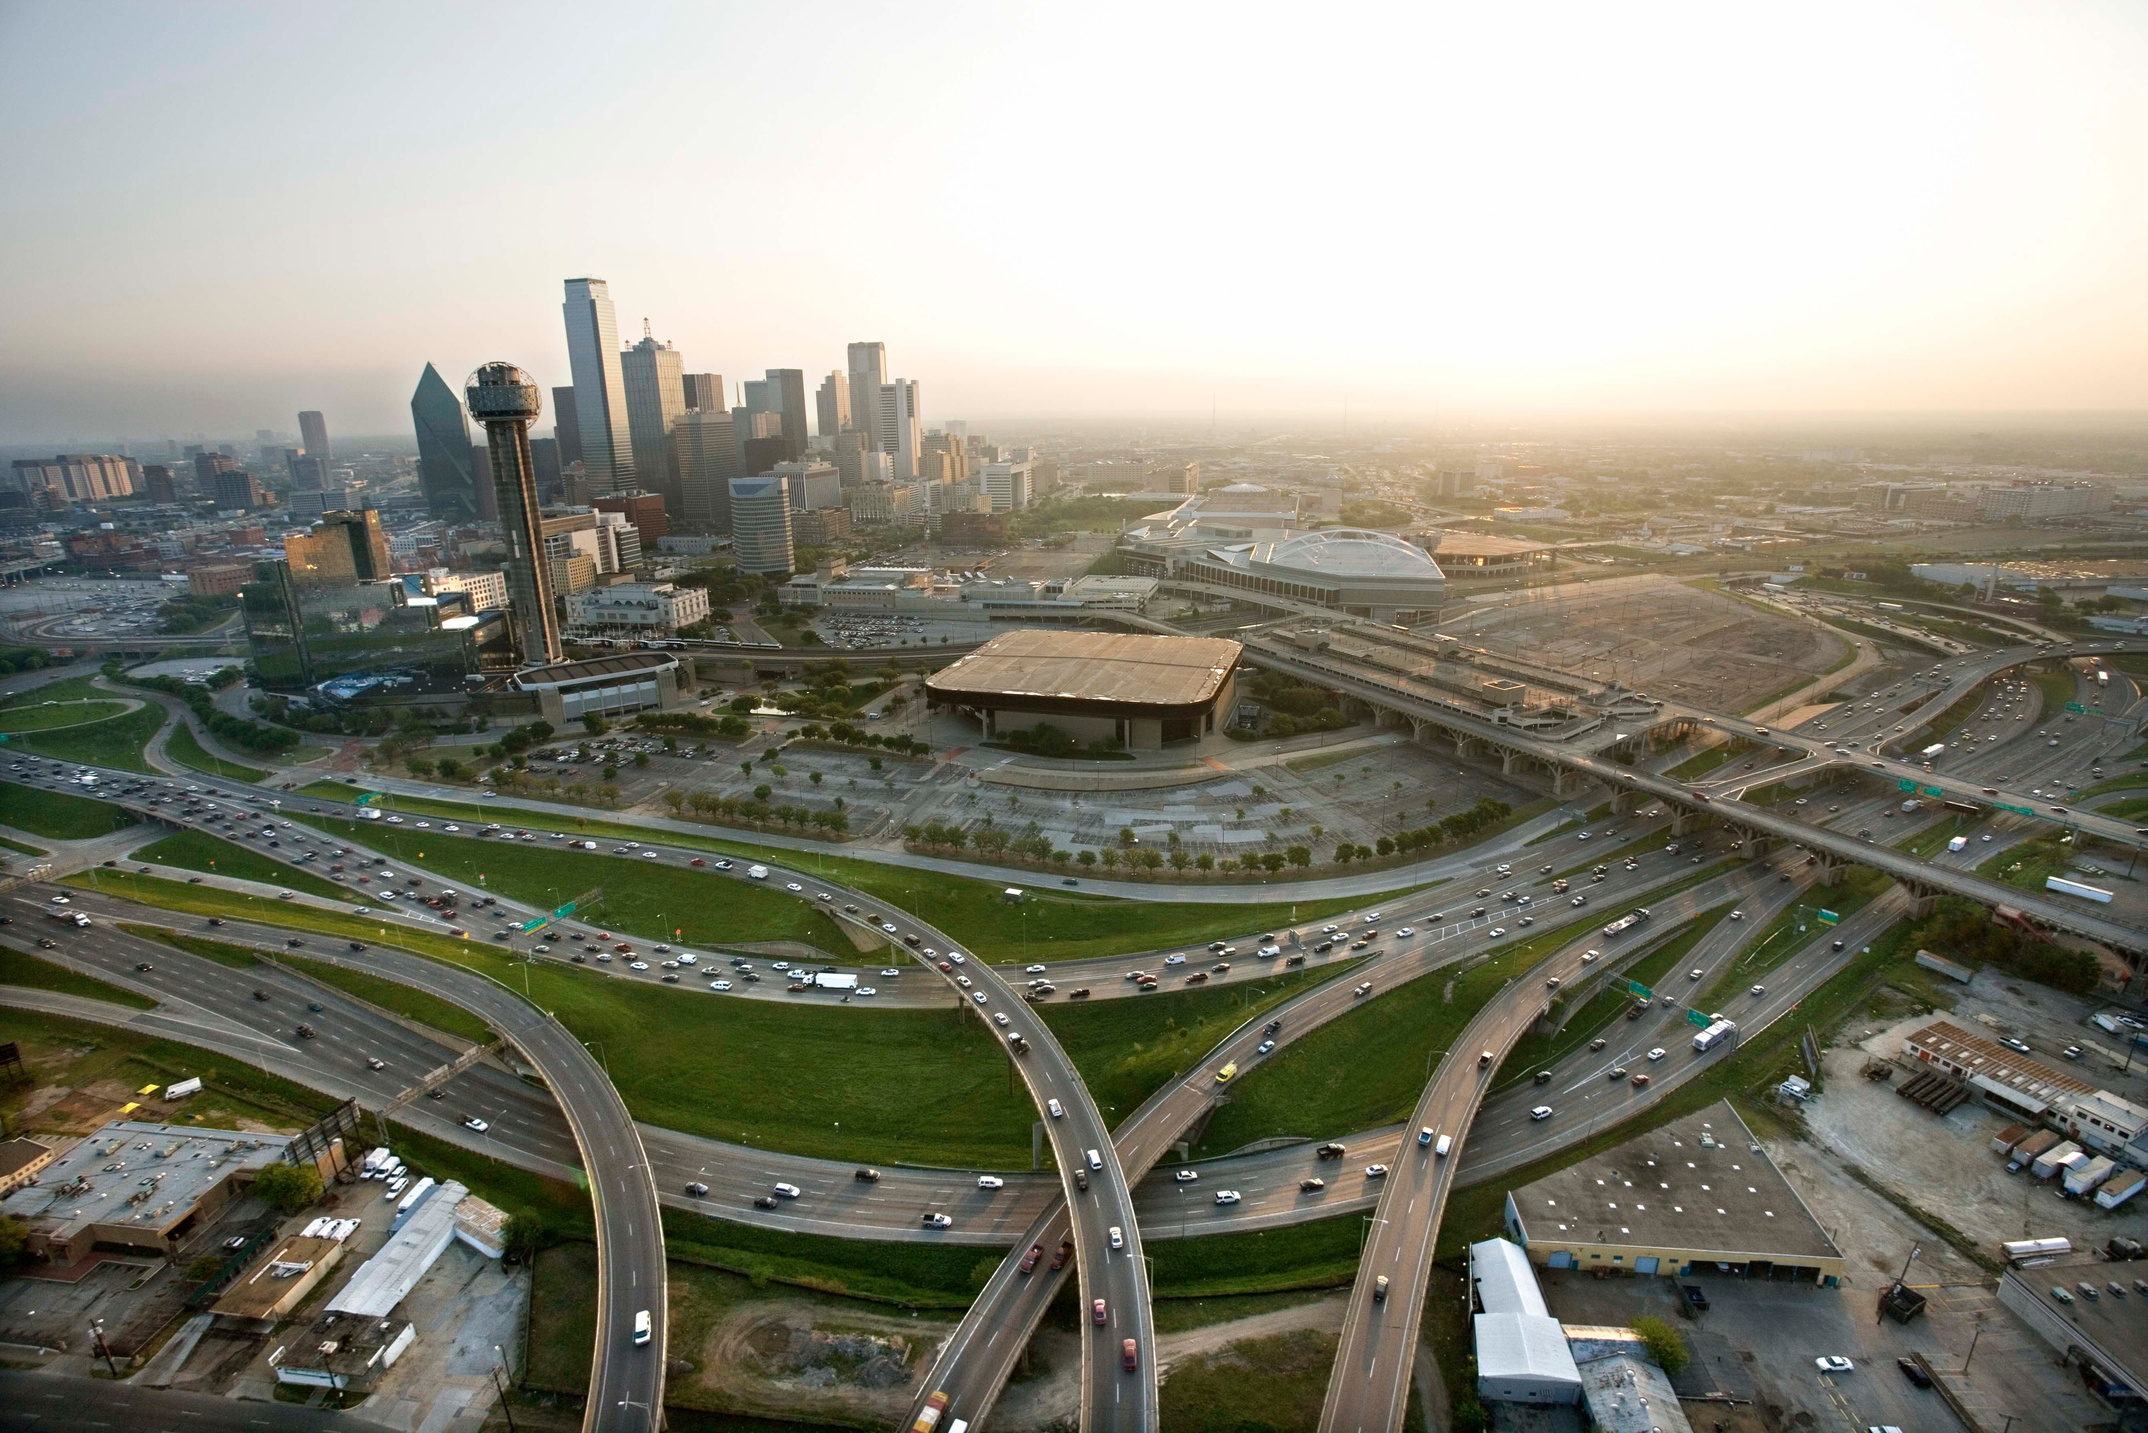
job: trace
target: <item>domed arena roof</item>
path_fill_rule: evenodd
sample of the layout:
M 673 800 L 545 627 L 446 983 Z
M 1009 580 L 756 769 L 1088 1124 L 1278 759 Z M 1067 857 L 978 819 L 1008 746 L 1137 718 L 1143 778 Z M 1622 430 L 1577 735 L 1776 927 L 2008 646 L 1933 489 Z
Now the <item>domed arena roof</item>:
M 1299 568 L 1339 576 L 1398 578 L 1434 578 L 1442 576 L 1437 564 L 1425 550 L 1391 535 L 1362 529 L 1336 528 L 1303 533 L 1276 544 L 1268 560 L 1272 565 Z

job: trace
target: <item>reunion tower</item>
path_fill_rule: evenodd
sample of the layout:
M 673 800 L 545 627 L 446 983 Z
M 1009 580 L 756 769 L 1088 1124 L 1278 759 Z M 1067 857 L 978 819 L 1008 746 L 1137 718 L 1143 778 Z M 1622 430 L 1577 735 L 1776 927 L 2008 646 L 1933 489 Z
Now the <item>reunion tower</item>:
M 560 663 L 563 654 L 543 542 L 540 508 L 528 438 L 528 427 L 541 413 L 540 389 L 523 370 L 507 362 L 492 362 L 479 366 L 466 381 L 467 404 L 472 417 L 485 428 L 498 514 L 508 548 L 506 570 L 510 596 L 510 622 L 519 657 L 525 667 Z

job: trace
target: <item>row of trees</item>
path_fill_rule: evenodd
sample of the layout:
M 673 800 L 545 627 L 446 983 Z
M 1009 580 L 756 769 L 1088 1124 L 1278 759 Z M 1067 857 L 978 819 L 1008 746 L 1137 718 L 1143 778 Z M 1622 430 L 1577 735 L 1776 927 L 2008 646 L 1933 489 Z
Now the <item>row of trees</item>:
M 849 830 L 849 817 L 838 796 L 836 809 L 824 811 L 793 804 L 775 804 L 771 802 L 772 788 L 763 783 L 748 797 L 721 796 L 709 791 L 681 792 L 675 789 L 666 792 L 663 799 L 676 816 L 689 810 L 704 819 L 742 822 L 758 825 L 784 825 L 829 835 L 838 835 Z
M 245 751 L 272 754 L 289 750 L 301 744 L 297 732 L 230 715 L 216 708 L 210 694 L 212 687 L 220 688 L 240 679 L 237 668 L 226 668 L 216 674 L 210 685 L 195 685 L 172 676 L 125 677 L 115 665 L 104 669 L 108 679 L 164 693 L 185 701 L 195 716 L 220 742 Z

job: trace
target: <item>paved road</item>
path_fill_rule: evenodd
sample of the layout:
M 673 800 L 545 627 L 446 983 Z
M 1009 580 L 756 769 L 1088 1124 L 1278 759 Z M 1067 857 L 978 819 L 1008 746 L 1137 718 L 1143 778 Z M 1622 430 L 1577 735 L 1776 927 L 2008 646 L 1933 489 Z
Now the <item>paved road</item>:
M 245 1401 L 165 1389 L 150 1389 L 108 1380 L 0 1369 L 0 1400 L 9 1410 L 9 1426 L 41 1433 L 104 1433 L 117 1427 L 139 1433 L 371 1433 L 389 1433 L 388 1429 L 359 1415 L 271 1402 Z
M 1656 798 L 1678 808 L 1722 817 L 1754 832 L 1799 843 L 1829 861 L 1868 866 L 1897 881 L 1965 896 L 1988 906 L 2004 904 L 2020 910 L 2043 925 L 2080 934 L 2122 952 L 2148 951 L 2148 932 L 2090 912 L 2081 905 L 1985 880 L 1969 872 L 1947 869 L 1895 850 L 1806 825 L 1768 809 L 1735 802 L 1718 802 L 1690 785 L 1623 765 L 1613 759 L 1572 750 L 1456 714 L 1420 692 L 1397 683 L 1377 680 L 1270 646 L 1261 650 L 1261 659 L 1270 665 L 1463 731 L 1553 765 L 1595 778 L 1607 787 Z

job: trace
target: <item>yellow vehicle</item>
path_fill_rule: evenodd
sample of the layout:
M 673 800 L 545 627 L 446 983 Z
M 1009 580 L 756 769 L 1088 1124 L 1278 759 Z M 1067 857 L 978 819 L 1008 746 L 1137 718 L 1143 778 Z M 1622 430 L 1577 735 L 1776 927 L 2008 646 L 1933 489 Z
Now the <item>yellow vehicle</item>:
M 1225 1064 L 1215 1075 L 1215 1082 L 1219 1084 L 1226 1083 L 1232 1079 L 1239 1070 L 1236 1061 Z

